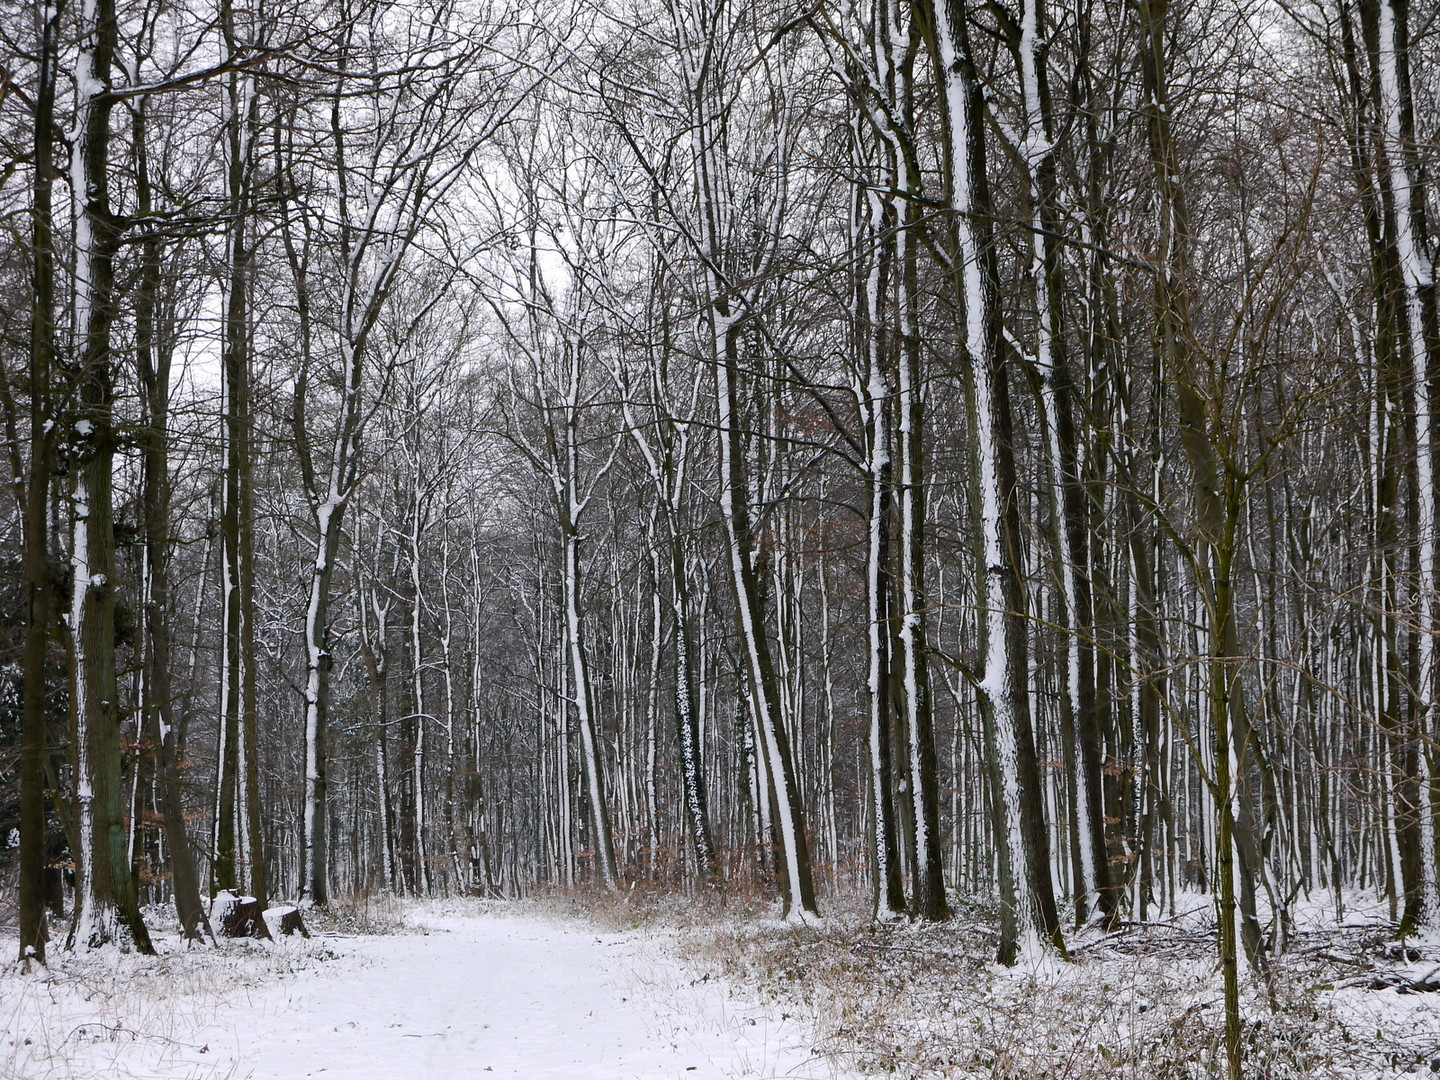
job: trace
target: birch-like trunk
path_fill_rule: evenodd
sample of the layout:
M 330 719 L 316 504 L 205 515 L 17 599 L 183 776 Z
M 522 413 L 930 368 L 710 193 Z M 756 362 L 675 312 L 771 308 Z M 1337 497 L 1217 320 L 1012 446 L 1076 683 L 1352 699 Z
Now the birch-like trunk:
M 596 722 L 582 611 L 580 569 L 580 517 L 589 499 L 581 499 L 575 485 L 579 466 L 578 423 L 580 369 L 578 357 L 570 356 L 568 364 L 566 398 L 563 408 L 560 453 L 564 462 L 554 462 L 556 471 L 552 473 L 562 541 L 562 586 L 564 609 L 565 646 L 568 656 L 574 713 L 580 736 L 580 753 L 597 875 L 603 888 L 613 891 L 619 888 L 602 753 Z
M 413 737 L 411 760 L 413 803 L 413 838 L 414 885 L 417 896 L 429 895 L 431 885 L 426 840 L 427 808 L 425 782 L 426 723 L 429 719 L 423 677 L 424 665 L 422 636 L 423 596 L 421 573 L 421 541 L 423 508 L 417 455 L 417 472 L 410 478 L 415 492 L 411 528 L 408 536 L 411 592 L 410 623 L 412 715 L 411 726 Z
M 1406 845 L 1419 849 L 1404 859 L 1414 881 L 1407 882 L 1402 932 L 1427 924 L 1440 915 L 1436 878 L 1434 779 L 1431 771 L 1436 632 L 1436 496 L 1430 350 L 1427 345 L 1434 327 L 1432 268 L 1424 217 L 1426 192 L 1420 181 L 1410 85 L 1408 6 L 1403 0 L 1368 0 L 1360 5 L 1376 83 L 1376 166 L 1385 215 L 1385 238 L 1398 280 L 1386 300 L 1392 311 L 1397 365 L 1408 368 L 1409 409 L 1414 427 L 1413 481 L 1414 539 L 1417 576 L 1414 689 L 1414 732 L 1401 753 L 1404 774 L 1398 786 L 1403 792 Z
M 874 871 L 872 895 L 874 916 L 880 921 L 892 921 L 904 915 L 905 905 L 895 811 L 892 717 L 893 701 L 891 537 L 893 513 L 892 411 L 895 393 L 891 370 L 893 349 L 887 311 L 895 217 L 893 202 L 874 191 L 858 191 L 855 197 L 852 248 L 857 266 L 855 287 L 858 394 L 864 426 L 865 471 L 869 487 L 866 559 L 868 732 L 872 812 L 871 848 Z M 857 130 L 853 138 L 863 146 L 864 133 Z M 893 170 L 887 186 L 894 186 Z
M 357 606 L 360 643 L 375 713 L 374 758 L 377 825 L 382 884 L 387 892 L 395 888 L 395 866 L 388 755 L 389 721 L 387 682 L 389 666 L 388 644 L 389 602 L 381 602 L 379 585 L 360 588 Z
M 1098 903 L 1111 918 L 1116 915 L 1104 835 L 1093 662 L 1093 654 L 1086 642 L 1094 637 L 1088 566 L 1087 519 L 1082 478 L 1083 466 L 1071 399 L 1074 387 L 1062 333 L 1063 266 L 1059 247 L 1062 224 L 1058 203 L 1052 106 L 1045 56 L 1045 10 L 1042 0 L 1023 0 L 1018 25 L 1009 28 L 1020 80 L 1022 117 L 1016 150 L 1025 173 L 1030 214 L 1030 275 L 1035 309 L 1034 359 L 1045 426 L 1045 446 L 1050 475 L 1049 492 L 1059 582 L 1060 628 L 1065 634 L 1065 661 L 1061 683 L 1061 709 L 1078 751 L 1074 784 L 1079 880 L 1074 890 L 1077 922 L 1083 923 Z
M 339 541 L 343 505 L 338 494 L 338 475 L 332 479 L 329 496 L 317 509 L 317 530 L 314 561 L 311 565 L 309 596 L 303 633 L 306 662 L 306 679 L 304 689 L 304 779 L 302 816 L 300 900 L 304 903 L 323 906 L 329 902 L 327 799 L 327 739 L 329 688 L 332 659 L 329 649 L 329 621 L 330 587 Z
M 776 838 L 776 868 L 782 895 L 782 918 L 805 919 L 818 916 L 812 877 L 802 801 L 785 726 L 779 711 L 779 696 L 755 567 L 743 441 L 738 418 L 738 323 L 723 300 L 713 306 L 716 385 L 719 416 L 720 507 L 726 530 L 728 560 L 746 667 L 746 685 L 758 736 L 756 751 L 766 782 Z M 759 791 L 756 802 L 766 798 L 766 791 Z
M 1000 353 L 994 265 L 983 220 L 987 208 L 983 107 L 963 11 L 953 0 L 935 0 L 926 7 L 945 130 L 945 159 L 951 233 L 954 245 L 952 279 L 962 315 L 963 351 L 969 366 L 976 511 L 979 528 L 981 659 L 979 689 L 990 749 L 994 821 L 1002 907 L 1000 960 L 1013 963 L 1018 950 L 1030 951 L 1046 940 L 1063 948 L 1054 901 L 1028 701 L 1024 591 L 1018 577 L 1018 525 L 1005 364 Z

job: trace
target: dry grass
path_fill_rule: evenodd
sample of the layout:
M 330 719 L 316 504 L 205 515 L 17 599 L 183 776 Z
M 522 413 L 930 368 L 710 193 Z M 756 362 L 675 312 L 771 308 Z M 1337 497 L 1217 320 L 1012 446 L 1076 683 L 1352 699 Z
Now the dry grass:
M 1223 1064 L 1221 989 L 1204 900 L 1191 918 L 1177 923 L 1128 926 L 1116 934 L 1087 933 L 1074 939 L 1071 961 L 1046 956 L 1006 969 L 993 963 L 995 912 L 982 904 L 962 904 L 953 923 L 937 927 L 873 925 L 863 902 L 841 905 L 818 927 L 790 926 L 771 919 L 697 918 L 676 931 L 683 952 L 704 977 L 718 976 L 768 1001 L 774 1010 L 806 1019 L 817 1049 L 845 1073 L 913 1078 L 984 1077 L 996 1080 L 1196 1080 L 1219 1075 Z M 1440 994 L 1405 995 L 1370 988 L 1375 976 L 1401 960 L 1374 926 L 1305 932 L 1266 980 L 1248 980 L 1244 1001 L 1247 1078 L 1272 1080 L 1440 1074 Z
M 406 901 L 391 894 L 367 894 L 334 899 L 326 907 L 308 909 L 303 912 L 304 922 L 312 934 L 375 935 L 389 935 L 407 931 L 405 916 L 409 908 Z
M 161 954 L 149 957 L 108 949 L 93 953 L 55 951 L 49 967 L 22 976 L 11 967 L 0 978 L 0 1077 L 30 1080 L 95 1080 L 137 1076 L 179 1077 L 188 1080 L 227 1080 L 233 1071 L 230 1065 L 212 1064 L 210 1047 L 194 1043 L 194 1032 L 217 1028 L 243 1029 L 253 1015 L 251 1006 L 258 992 L 279 981 L 318 969 L 338 956 L 323 939 L 293 940 L 278 948 L 244 940 L 184 949 L 176 939 L 160 938 Z M 13 938 L 0 939 L 0 948 L 13 948 Z

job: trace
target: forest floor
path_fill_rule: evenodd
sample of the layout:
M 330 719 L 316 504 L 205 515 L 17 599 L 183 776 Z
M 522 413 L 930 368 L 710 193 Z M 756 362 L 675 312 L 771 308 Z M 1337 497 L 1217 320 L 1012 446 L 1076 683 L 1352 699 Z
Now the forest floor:
M 727 905 L 634 894 L 615 902 L 580 896 L 514 904 L 478 901 L 386 902 L 312 918 L 314 938 L 184 950 L 173 934 L 160 934 L 161 956 L 60 954 L 46 973 L 0 972 L 0 1079 L 302 1080 L 311 1077 L 446 1080 L 494 1075 L 539 1080 L 625 1080 L 635 1077 L 829 1079 L 864 1076 L 1164 1080 L 1218 1075 L 1222 1015 L 1208 897 L 1191 896 L 1174 917 L 1070 935 L 1071 962 L 1038 956 L 1006 969 L 992 963 L 994 912 L 967 906 L 945 927 L 873 926 L 861 903 L 832 905 L 821 925 L 798 927 L 776 921 L 762 905 L 733 900 Z M 1440 991 L 1440 939 L 1396 944 L 1383 904 L 1352 895 L 1341 920 L 1321 901 L 1298 912 L 1295 937 L 1266 980 L 1247 976 L 1245 990 L 1247 1077 L 1355 1080 L 1440 1075 Z
M 175 935 L 159 934 L 160 956 L 142 957 L 111 950 L 84 957 L 57 953 L 48 972 L 0 974 L 0 1077 L 4 1080 L 299 1080 L 318 1076 L 342 1080 L 474 1080 L 492 1075 L 530 1080 L 626 1080 L 637 1078 L 791 1077 L 830 1080 L 834 1069 L 812 1055 L 802 1026 L 710 979 L 697 979 L 675 956 L 662 935 L 649 931 L 606 932 L 544 907 L 452 900 L 355 912 L 331 930 L 274 944 L 234 940 L 216 948 L 183 949 Z
M 1052 954 L 1028 957 L 1009 969 L 994 963 L 996 911 L 965 904 L 945 926 L 873 925 L 866 904 L 831 912 L 818 928 L 794 928 L 773 920 L 729 920 L 676 929 L 677 943 L 690 962 L 803 1021 L 815 1054 L 857 1075 L 1000 1080 L 1192 1080 L 1223 1075 L 1223 991 L 1216 961 L 1213 905 L 1209 895 L 1185 896 L 1174 914 L 1104 932 L 1096 926 L 1068 934 L 1069 961 Z M 1332 895 L 1295 906 L 1292 938 L 1263 979 L 1241 968 L 1246 1080 L 1383 1080 L 1414 1076 L 1440 1077 L 1440 936 L 1398 943 L 1385 904 L 1370 895 L 1348 894 L 1338 919 Z

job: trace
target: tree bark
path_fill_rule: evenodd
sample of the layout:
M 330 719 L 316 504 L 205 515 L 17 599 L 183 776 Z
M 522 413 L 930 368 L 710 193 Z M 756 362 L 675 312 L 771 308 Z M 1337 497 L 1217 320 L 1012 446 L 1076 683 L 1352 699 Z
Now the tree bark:
M 54 154 L 54 113 L 59 43 L 60 0 L 46 0 L 41 4 L 34 134 L 34 174 L 31 211 L 30 462 L 25 482 L 24 535 L 25 638 L 24 642 L 20 796 L 19 959 L 24 964 L 31 957 L 44 964 L 49 933 L 45 913 L 46 834 L 45 763 L 50 743 L 46 662 L 51 629 L 50 574 L 50 480 L 53 445 L 51 381 L 55 358 L 55 243 L 53 222 Z
M 114 0 L 90 0 L 82 11 L 76 70 L 79 89 L 70 181 L 76 200 L 75 246 L 77 269 L 74 303 L 78 361 L 78 403 L 75 422 L 72 567 L 73 715 L 80 873 L 76 916 L 66 947 L 95 947 L 121 942 L 122 922 L 137 952 L 154 953 L 139 910 L 137 890 L 129 859 L 120 745 L 120 706 L 116 676 L 115 623 L 115 545 L 112 499 L 115 443 L 111 333 L 113 317 L 113 259 L 120 232 L 110 210 L 108 161 L 113 103 L 110 79 L 117 34 Z
M 1002 901 L 1001 962 L 1013 963 L 1022 944 L 1044 940 L 1064 950 L 1054 898 L 1029 706 L 1025 589 L 1020 578 L 1020 539 L 1008 387 L 996 298 L 996 267 L 987 224 L 989 205 L 985 165 L 984 110 L 964 13 L 953 0 L 934 0 L 923 8 L 930 48 L 941 93 L 950 235 L 953 247 L 952 288 L 961 323 L 963 352 L 969 366 L 972 431 L 982 588 L 980 604 L 982 668 L 979 685 L 990 753 L 994 822 Z

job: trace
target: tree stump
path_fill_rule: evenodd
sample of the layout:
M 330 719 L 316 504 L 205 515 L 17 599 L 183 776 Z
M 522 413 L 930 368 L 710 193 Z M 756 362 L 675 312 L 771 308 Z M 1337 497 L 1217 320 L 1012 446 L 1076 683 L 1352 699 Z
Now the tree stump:
M 300 910 L 293 905 L 282 905 L 267 909 L 264 913 L 263 917 L 272 938 L 283 936 L 291 936 L 297 933 L 307 939 L 311 936 L 304 924 Z
M 233 908 L 238 899 L 237 895 L 230 890 L 222 889 L 213 896 L 210 906 L 209 917 L 212 927 L 220 927 Z
M 250 937 L 268 939 L 273 936 L 264 920 L 261 902 L 253 897 L 238 897 L 228 890 L 221 890 L 212 901 L 211 922 L 221 936 L 229 938 Z

